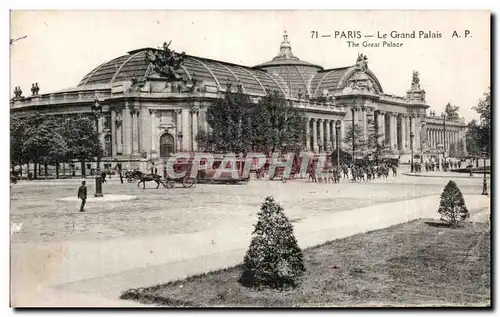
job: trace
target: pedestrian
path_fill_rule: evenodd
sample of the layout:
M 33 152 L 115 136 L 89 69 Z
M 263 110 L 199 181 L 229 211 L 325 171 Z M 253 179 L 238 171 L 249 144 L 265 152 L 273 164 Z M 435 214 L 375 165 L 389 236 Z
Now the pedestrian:
M 106 179 L 106 173 L 107 175 L 106 171 L 102 171 L 104 172 L 101 172 L 101 183 L 103 183 L 107 182 Z
M 79 187 L 78 192 L 78 198 L 81 199 L 81 203 L 80 212 L 84 212 L 84 207 L 86 202 L 87 196 L 87 189 L 85 185 L 86 185 L 86 181 L 82 181 L 82 185 Z

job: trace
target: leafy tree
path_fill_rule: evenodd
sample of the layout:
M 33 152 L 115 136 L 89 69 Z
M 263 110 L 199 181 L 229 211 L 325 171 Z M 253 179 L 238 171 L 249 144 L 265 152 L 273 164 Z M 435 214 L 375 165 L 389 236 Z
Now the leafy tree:
M 235 153 L 246 152 L 251 141 L 250 132 L 250 123 L 251 117 L 250 115 L 253 105 L 248 95 L 244 94 L 241 85 L 238 85 L 236 92 L 231 91 L 232 85 L 229 84 L 222 98 L 212 105 L 207 108 L 206 119 L 211 130 L 199 133 L 198 139 L 202 147 L 207 151 L 220 152 L 226 153 L 231 152 Z
M 36 168 L 37 164 L 42 163 L 46 165 L 50 163 L 56 165 L 56 172 L 58 177 L 58 163 L 74 159 L 82 161 L 93 159 L 99 152 L 101 148 L 96 130 L 94 121 L 90 118 L 85 116 L 71 116 L 65 117 L 32 113 L 34 114 L 12 114 L 10 123 L 11 133 L 11 160 L 12 164 L 17 164 L 34 163 Z
M 367 144 L 367 140 L 365 140 L 364 135 L 363 128 L 358 124 L 354 124 L 354 126 L 348 126 L 345 133 L 344 143 L 348 145 L 350 153 L 352 151 L 353 139 L 354 137 L 354 147 L 355 153 L 360 153 L 358 152 L 364 150 Z
M 305 271 L 302 251 L 298 245 L 293 233 L 293 226 L 285 215 L 281 206 L 275 202 L 273 198 L 269 195 L 265 200 L 258 215 L 258 220 L 252 235 L 252 239 L 244 259 L 243 270 L 240 281 L 243 285 L 255 287 L 265 286 L 273 288 L 283 288 L 289 286 L 296 287 L 299 278 Z
M 47 164 L 57 159 L 65 156 L 66 152 L 66 146 L 65 142 L 58 133 L 59 125 L 55 117 L 49 116 L 41 116 L 37 119 L 33 121 L 31 126 L 25 128 L 25 136 L 23 139 L 23 155 L 27 160 L 28 162 L 39 163 L 43 163 L 45 166 L 45 170 L 47 173 Z
M 382 161 L 385 155 L 385 153 L 388 149 L 388 146 L 387 146 L 385 141 L 383 140 L 379 142 L 375 142 L 374 147 L 372 154 L 376 164 L 378 165 L 380 161 Z M 375 135 L 374 138 L 377 138 Z
M 350 164 L 352 161 L 352 153 L 347 152 L 341 149 L 339 151 L 340 160 L 339 161 L 340 165 L 346 164 Z M 331 159 L 332 165 L 336 166 L 337 164 L 337 148 L 335 148 L 331 155 Z
M 480 155 L 481 151 L 481 146 L 480 142 L 481 142 L 482 131 L 480 127 L 475 119 L 474 119 L 469 122 L 466 134 L 466 143 L 467 151 L 471 156 L 475 156 Z
M 303 146 L 303 137 L 305 133 L 306 118 L 301 110 L 289 103 L 279 91 L 269 91 L 267 95 L 253 108 L 252 117 L 252 135 L 253 139 L 252 146 L 253 150 L 265 152 L 297 152 L 301 150 Z
M 11 164 L 15 165 L 20 164 L 28 163 L 30 159 L 26 156 L 26 152 L 24 148 L 25 139 L 29 136 L 27 132 L 30 127 L 36 126 L 41 118 L 41 116 L 37 116 L 33 114 L 24 114 L 12 113 L 10 117 L 10 154 Z
M 452 105 L 450 102 L 446 105 L 445 109 L 445 113 L 447 117 L 448 120 L 458 120 L 459 118 L 459 116 L 458 112 L 459 108 L 460 107 Z
M 251 101 L 250 97 L 243 92 L 242 86 L 239 84 L 235 93 L 229 84 L 223 97 L 214 104 L 207 108 L 207 114 L 206 118 L 210 128 L 209 131 L 200 132 L 198 136 L 199 143 L 206 151 L 244 153 L 251 151 L 259 151 L 265 153 L 280 151 L 282 152 L 297 151 L 301 149 L 305 132 L 305 117 L 299 109 L 290 104 L 279 92 L 271 91 L 256 104 Z
M 492 89 L 488 88 L 488 92 L 484 93 L 485 98 L 479 101 L 478 105 L 473 108 L 480 115 L 480 119 L 479 128 L 475 131 L 475 135 L 478 139 L 478 145 L 482 148 L 487 148 L 489 153 L 491 153 L 491 90 Z
M 441 196 L 440 205 L 438 211 L 442 218 L 442 219 L 446 221 L 451 225 L 456 227 L 462 221 L 463 221 L 469 217 L 469 213 L 465 205 L 465 201 L 461 192 L 454 181 L 449 181 L 445 187 Z
M 456 145 L 455 143 L 451 143 L 449 149 L 449 156 L 452 157 L 457 157 L 457 150 Z
M 84 161 L 92 160 L 99 155 L 102 150 L 102 146 L 95 126 L 95 121 L 91 117 L 83 115 L 78 115 L 76 116 L 66 117 L 62 119 L 60 133 L 63 139 L 66 140 L 68 149 L 66 157 L 67 160 L 77 160 L 81 162 L 82 173 L 85 175 L 85 166 Z

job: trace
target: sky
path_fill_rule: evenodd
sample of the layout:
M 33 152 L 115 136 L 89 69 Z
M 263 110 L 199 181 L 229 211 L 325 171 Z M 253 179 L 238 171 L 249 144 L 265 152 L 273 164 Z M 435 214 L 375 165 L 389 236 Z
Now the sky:
M 270 60 L 278 53 L 284 30 L 286 30 L 294 55 L 303 60 L 329 68 L 353 65 L 359 52 L 367 55 L 370 69 L 374 72 L 386 93 L 404 97 L 410 87 L 413 70 L 419 71 L 421 87 L 426 91 L 427 102 L 436 113 L 441 113 L 448 102 L 460 107 L 459 113 L 468 121 L 479 116 L 473 109 L 490 85 L 490 13 L 486 11 L 11 11 L 11 38 L 26 37 L 10 45 L 11 63 L 11 97 L 15 86 L 21 86 L 25 96 L 29 95 L 31 84 L 37 81 L 42 94 L 76 86 L 85 75 L 100 64 L 138 48 L 160 46 L 165 41 L 172 41 L 171 47 L 178 52 L 250 66 Z M 417 39 L 386 39 L 396 43 L 403 43 L 403 47 L 363 47 L 363 41 L 382 44 L 383 39 L 377 39 L 378 34 L 409 33 L 415 30 Z M 361 39 L 353 39 L 360 47 L 349 47 L 346 39 L 334 35 L 349 31 L 362 33 Z M 442 35 L 438 38 L 419 38 L 419 31 Z M 312 38 L 312 31 L 317 31 L 318 38 Z M 451 37 L 455 30 L 460 37 Z M 465 29 L 471 32 L 465 38 Z M 371 39 L 364 35 L 375 35 Z

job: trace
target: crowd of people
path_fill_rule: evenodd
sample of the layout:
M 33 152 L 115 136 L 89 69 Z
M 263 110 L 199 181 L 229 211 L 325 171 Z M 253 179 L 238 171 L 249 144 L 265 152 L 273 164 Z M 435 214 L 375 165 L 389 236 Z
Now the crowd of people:
M 307 171 L 307 179 L 313 182 L 331 182 L 337 183 L 342 179 L 349 179 L 355 182 L 368 181 L 379 178 L 388 178 L 391 171 L 393 177 L 397 176 L 398 165 L 390 162 L 379 163 L 378 165 L 369 161 L 368 163 L 353 165 L 355 164 L 346 164 L 329 168 L 323 171 L 321 175 L 317 175 L 316 169 L 312 164 Z

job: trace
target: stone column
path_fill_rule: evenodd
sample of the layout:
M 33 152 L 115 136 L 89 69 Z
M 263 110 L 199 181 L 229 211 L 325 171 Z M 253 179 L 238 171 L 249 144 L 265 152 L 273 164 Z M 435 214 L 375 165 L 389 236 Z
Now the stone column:
M 367 114 L 367 110 L 366 108 L 362 108 L 362 121 L 363 135 L 366 142 L 368 141 L 368 129 Z
M 358 111 L 360 110 L 356 109 L 355 109 L 353 113 L 352 113 L 354 117 L 354 123 L 355 125 L 359 125 Z M 354 127 L 353 128 L 354 130 Z
M 421 126 L 421 121 L 420 117 L 416 117 L 415 120 L 415 126 L 414 124 L 415 132 L 415 137 L 414 148 L 416 151 L 420 151 L 421 149 L 421 130 L 422 124 Z
M 406 151 L 408 150 L 407 145 L 406 139 L 407 135 L 406 124 L 406 116 L 402 115 L 401 116 L 400 121 L 401 127 L 400 132 L 401 146 L 401 150 Z
M 465 131 L 462 131 L 462 139 L 461 137 L 462 144 L 464 151 L 465 155 L 467 153 L 466 142 L 466 135 Z
M 318 119 L 319 125 L 319 148 L 320 152 L 324 152 L 324 120 L 322 119 Z
M 132 122 L 132 154 L 138 155 L 139 153 L 139 144 L 138 139 L 139 135 L 138 126 L 138 115 L 139 111 L 137 110 L 133 110 L 132 112 L 131 110 Z
M 157 120 L 156 113 L 157 115 L 157 110 L 153 109 L 149 109 L 150 116 L 151 116 L 150 120 L 151 128 L 151 151 L 152 153 L 156 153 L 157 151 L 156 146 L 157 148 L 157 128 L 158 128 L 157 124 Z
M 405 130 L 406 134 L 405 139 L 407 147 L 406 150 L 410 150 L 409 146 L 410 142 L 410 132 L 411 134 L 410 127 L 410 116 L 405 116 L 404 120 Z
M 427 128 L 427 137 L 429 149 L 432 149 L 433 147 L 432 133 L 431 129 Z
M 340 147 L 342 148 L 343 142 L 344 144 L 345 132 L 345 125 L 344 120 L 340 120 L 340 135 L 336 137 L 338 137 L 340 141 L 339 142 Z
M 207 119 L 207 109 L 203 109 L 203 115 L 204 113 L 203 118 L 204 118 L 203 121 L 203 127 L 205 132 L 207 133 L 209 131 L 209 127 Z
M 338 136 L 336 132 L 336 120 L 332 120 L 331 123 L 331 128 L 332 140 L 331 138 L 332 146 L 333 150 L 335 151 L 337 147 L 337 138 Z
M 123 112 L 121 109 L 116 115 L 116 131 L 117 129 L 116 138 L 116 145 L 117 153 L 123 154 L 123 142 L 122 144 L 123 138 Z
M 190 149 L 190 139 L 189 118 L 190 116 L 189 109 L 182 109 L 182 136 L 183 134 L 182 141 L 182 151 L 189 151 Z
M 313 151 L 317 153 L 318 151 L 317 132 L 318 134 L 317 127 L 317 119 L 313 119 L 315 118 L 311 119 L 313 123 Z
M 434 145 L 436 148 L 438 143 L 438 139 L 437 130 L 436 129 L 433 129 L 433 137 L 434 141 Z
M 327 147 L 330 146 L 331 142 L 332 142 L 331 139 L 331 120 L 325 120 L 326 122 L 326 143 Z M 327 148 L 326 150 L 328 151 L 329 149 Z
M 111 112 L 111 141 L 112 157 L 115 158 L 117 154 L 117 143 L 118 145 L 117 138 L 116 123 L 116 113 L 115 109 L 112 109 Z
M 127 155 L 131 155 L 132 153 L 132 116 L 128 101 L 126 103 L 126 108 L 122 111 L 123 121 L 123 128 L 122 126 L 123 134 L 123 154 Z
M 435 148 L 435 133 L 434 129 L 432 129 L 430 130 L 431 138 L 431 146 L 434 150 Z
M 99 139 L 101 144 L 102 150 L 103 155 L 106 155 L 106 153 L 104 153 L 105 149 L 105 137 L 106 133 L 104 131 L 104 121 L 105 117 L 103 117 L 107 114 L 103 114 L 105 115 L 101 115 L 98 119 L 99 133 Z M 102 165 L 101 166 L 102 168 Z
M 310 144 L 310 119 L 308 118 L 306 118 L 306 122 L 305 137 L 305 147 L 306 151 L 311 151 Z
M 396 147 L 397 140 L 396 135 L 396 114 L 394 113 L 390 113 L 390 148 L 394 150 L 398 149 Z
M 192 114 L 192 151 L 194 152 L 198 150 L 197 136 L 198 132 L 198 111 L 193 111 Z
M 176 116 L 176 133 L 177 135 L 175 136 L 176 140 L 176 151 L 179 152 L 183 151 L 182 146 L 182 138 L 179 138 L 179 133 L 182 133 L 182 111 L 181 109 L 177 109 L 175 110 Z
M 379 132 L 378 132 L 380 135 L 380 142 L 386 142 L 385 131 L 385 113 L 380 111 L 378 116 L 379 122 Z

